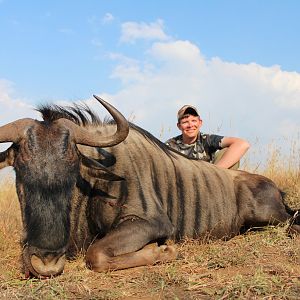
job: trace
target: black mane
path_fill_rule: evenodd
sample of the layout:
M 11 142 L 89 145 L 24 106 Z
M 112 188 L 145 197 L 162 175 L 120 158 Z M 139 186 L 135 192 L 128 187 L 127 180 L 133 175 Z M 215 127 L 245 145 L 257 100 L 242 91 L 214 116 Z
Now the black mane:
M 90 109 L 87 105 L 83 103 L 81 104 L 77 104 L 73 103 L 73 106 L 69 106 L 65 107 L 53 104 L 39 105 L 36 109 L 36 111 L 40 112 L 44 121 L 50 123 L 61 118 L 68 119 L 81 126 L 85 126 L 90 124 L 95 125 L 102 125 L 103 123 L 96 114 L 95 112 Z

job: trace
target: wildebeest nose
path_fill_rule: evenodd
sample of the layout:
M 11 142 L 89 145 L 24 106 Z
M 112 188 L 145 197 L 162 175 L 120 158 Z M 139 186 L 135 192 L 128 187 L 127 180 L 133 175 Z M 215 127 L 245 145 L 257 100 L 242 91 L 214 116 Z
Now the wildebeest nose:
M 33 268 L 39 275 L 48 277 L 49 276 L 59 275 L 63 271 L 66 259 L 66 258 L 65 254 L 61 255 L 56 255 L 50 254 L 41 258 L 34 254 L 31 257 L 30 261 Z

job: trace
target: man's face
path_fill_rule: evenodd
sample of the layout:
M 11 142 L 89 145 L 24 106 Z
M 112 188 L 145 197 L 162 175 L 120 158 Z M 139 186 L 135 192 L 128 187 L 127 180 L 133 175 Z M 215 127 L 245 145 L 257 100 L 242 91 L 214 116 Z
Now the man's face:
M 189 139 L 192 139 L 197 137 L 201 127 L 202 123 L 202 121 L 198 116 L 188 115 L 188 116 L 183 118 L 179 121 L 177 125 L 180 131 L 181 129 L 183 136 Z

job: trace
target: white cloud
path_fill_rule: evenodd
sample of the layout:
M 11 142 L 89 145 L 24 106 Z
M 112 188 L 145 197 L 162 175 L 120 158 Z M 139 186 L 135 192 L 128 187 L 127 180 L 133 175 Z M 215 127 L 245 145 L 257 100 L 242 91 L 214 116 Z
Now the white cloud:
M 106 24 L 113 22 L 114 18 L 114 17 L 111 13 L 107 13 L 103 16 L 102 21 L 103 22 L 101 23 Z
M 146 62 L 141 63 L 140 61 L 131 58 L 118 53 L 111 53 L 107 56 L 112 60 L 118 61 L 118 63 L 113 70 L 111 74 L 110 78 L 122 80 L 120 81 L 124 84 L 127 84 L 135 82 L 142 81 L 150 75 L 153 68 L 154 67 Z
M 139 39 L 154 40 L 168 40 L 169 38 L 165 33 L 163 27 L 163 21 L 161 20 L 156 20 L 158 21 L 148 24 L 143 22 L 139 23 L 133 22 L 126 22 L 122 24 L 121 32 L 122 30 L 122 32 L 120 41 L 126 43 L 132 43 Z
M 37 118 L 38 116 L 37 112 L 35 112 L 33 108 L 24 100 L 17 99 L 13 97 L 14 90 L 13 87 L 13 83 L 9 81 L 4 79 L 0 79 L 0 104 L 1 108 L 0 113 L 0 126 L 4 125 L 15 120 L 20 119 L 26 117 Z M 9 147 L 11 143 L 0 143 L 0 151 L 3 151 Z
M 272 77 L 272 84 L 275 90 L 283 92 L 278 95 L 276 101 L 279 105 L 283 107 L 290 108 L 300 109 L 300 74 L 295 72 L 285 72 L 279 69 L 277 69 L 274 73 Z
M 38 114 L 36 113 L 31 105 L 30 106 L 24 98 L 24 100 L 18 99 L 13 96 L 14 92 L 14 88 L 13 83 L 9 81 L 4 79 L 0 79 L 0 104 L 1 108 L 0 115 L 0 126 L 20 118 L 28 117 L 37 118 Z
M 157 59 L 162 60 L 166 62 L 170 62 L 173 64 L 177 62 L 181 63 L 184 62 L 202 62 L 204 59 L 201 54 L 199 48 L 190 42 L 186 41 L 177 40 L 177 41 L 170 42 L 166 43 L 167 42 L 154 43 L 151 48 L 149 52 Z
M 198 47 L 191 42 L 178 40 L 153 43 L 146 53 L 146 57 L 141 61 L 126 59 L 119 59 L 118 64 L 112 72 L 112 77 L 122 81 L 123 86 L 117 93 L 108 95 L 107 98 L 128 117 L 134 115 L 136 123 L 148 130 L 158 137 L 161 137 L 161 131 L 164 130 L 162 140 L 179 133 L 176 127 L 176 112 L 183 104 L 190 103 L 198 107 L 204 120 L 203 131 L 243 137 L 252 142 L 258 139 L 261 144 L 266 145 L 272 140 L 282 137 L 283 131 L 283 124 L 290 124 L 289 130 L 294 131 L 299 124 L 300 106 L 300 73 L 283 71 L 279 66 L 265 67 L 255 63 L 247 64 L 240 64 L 224 61 L 217 57 L 210 59 L 205 58 Z

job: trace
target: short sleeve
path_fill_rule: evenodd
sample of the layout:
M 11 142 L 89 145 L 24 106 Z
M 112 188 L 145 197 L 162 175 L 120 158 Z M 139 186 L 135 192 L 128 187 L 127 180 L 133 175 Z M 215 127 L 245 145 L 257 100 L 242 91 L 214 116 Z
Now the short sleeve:
M 225 136 L 216 135 L 212 134 L 210 135 L 206 135 L 206 140 L 205 138 L 208 148 L 209 148 L 209 152 L 212 153 L 216 152 L 218 150 L 222 149 L 221 145 L 221 141 L 224 137 Z

